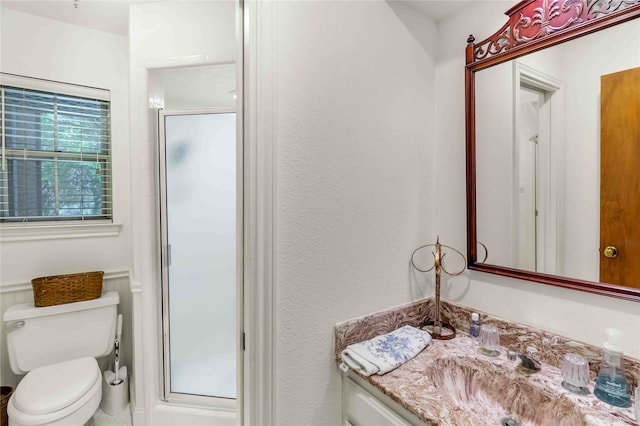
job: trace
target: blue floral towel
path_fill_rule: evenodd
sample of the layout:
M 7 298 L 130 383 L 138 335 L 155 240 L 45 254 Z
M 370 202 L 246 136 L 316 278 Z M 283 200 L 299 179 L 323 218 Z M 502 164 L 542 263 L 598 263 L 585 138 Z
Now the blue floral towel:
M 349 345 L 342 353 L 342 360 L 351 368 L 367 376 L 374 374 L 382 375 L 396 368 L 414 357 L 426 347 L 431 342 L 431 335 L 427 332 L 407 325 L 387 334 L 377 336 L 369 340 Z

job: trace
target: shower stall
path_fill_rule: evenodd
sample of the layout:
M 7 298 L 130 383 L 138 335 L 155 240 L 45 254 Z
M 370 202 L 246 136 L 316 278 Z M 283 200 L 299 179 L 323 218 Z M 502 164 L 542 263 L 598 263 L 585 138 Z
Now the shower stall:
M 160 179 L 160 209 L 163 300 L 163 325 L 164 399 L 170 401 L 211 405 L 211 399 L 216 398 L 215 406 L 235 407 L 236 391 L 238 331 L 237 320 L 238 256 L 238 225 L 242 223 L 237 186 L 238 180 L 236 129 L 236 113 L 227 107 L 181 111 L 159 111 L 158 120 Z

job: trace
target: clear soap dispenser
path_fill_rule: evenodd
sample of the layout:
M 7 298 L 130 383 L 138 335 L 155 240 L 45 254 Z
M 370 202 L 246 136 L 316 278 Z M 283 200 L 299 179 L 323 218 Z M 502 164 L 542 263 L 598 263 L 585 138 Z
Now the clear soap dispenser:
M 623 353 L 617 344 L 620 334 L 620 330 L 609 328 L 605 330 L 609 340 L 603 344 L 603 357 L 601 366 L 596 381 L 594 393 L 597 398 L 611 405 L 625 408 L 631 406 L 630 392 L 629 385 L 624 373 L 622 366 L 622 357 Z

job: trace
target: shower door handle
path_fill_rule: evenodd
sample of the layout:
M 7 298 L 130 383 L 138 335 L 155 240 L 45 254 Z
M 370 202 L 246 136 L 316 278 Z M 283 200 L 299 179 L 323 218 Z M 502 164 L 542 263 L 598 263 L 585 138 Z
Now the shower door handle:
M 171 266 L 171 244 L 168 244 L 167 247 L 167 267 Z

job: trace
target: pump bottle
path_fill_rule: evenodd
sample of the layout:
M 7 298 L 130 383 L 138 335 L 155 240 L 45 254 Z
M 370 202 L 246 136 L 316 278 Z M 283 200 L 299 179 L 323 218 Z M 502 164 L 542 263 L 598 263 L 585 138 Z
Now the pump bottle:
M 605 330 L 609 340 L 603 344 L 603 357 L 601 366 L 596 381 L 594 393 L 597 398 L 611 405 L 624 408 L 631 407 L 630 391 L 628 382 L 625 376 L 622 366 L 622 351 L 617 345 L 617 340 L 620 334 L 619 330 L 610 328 Z

